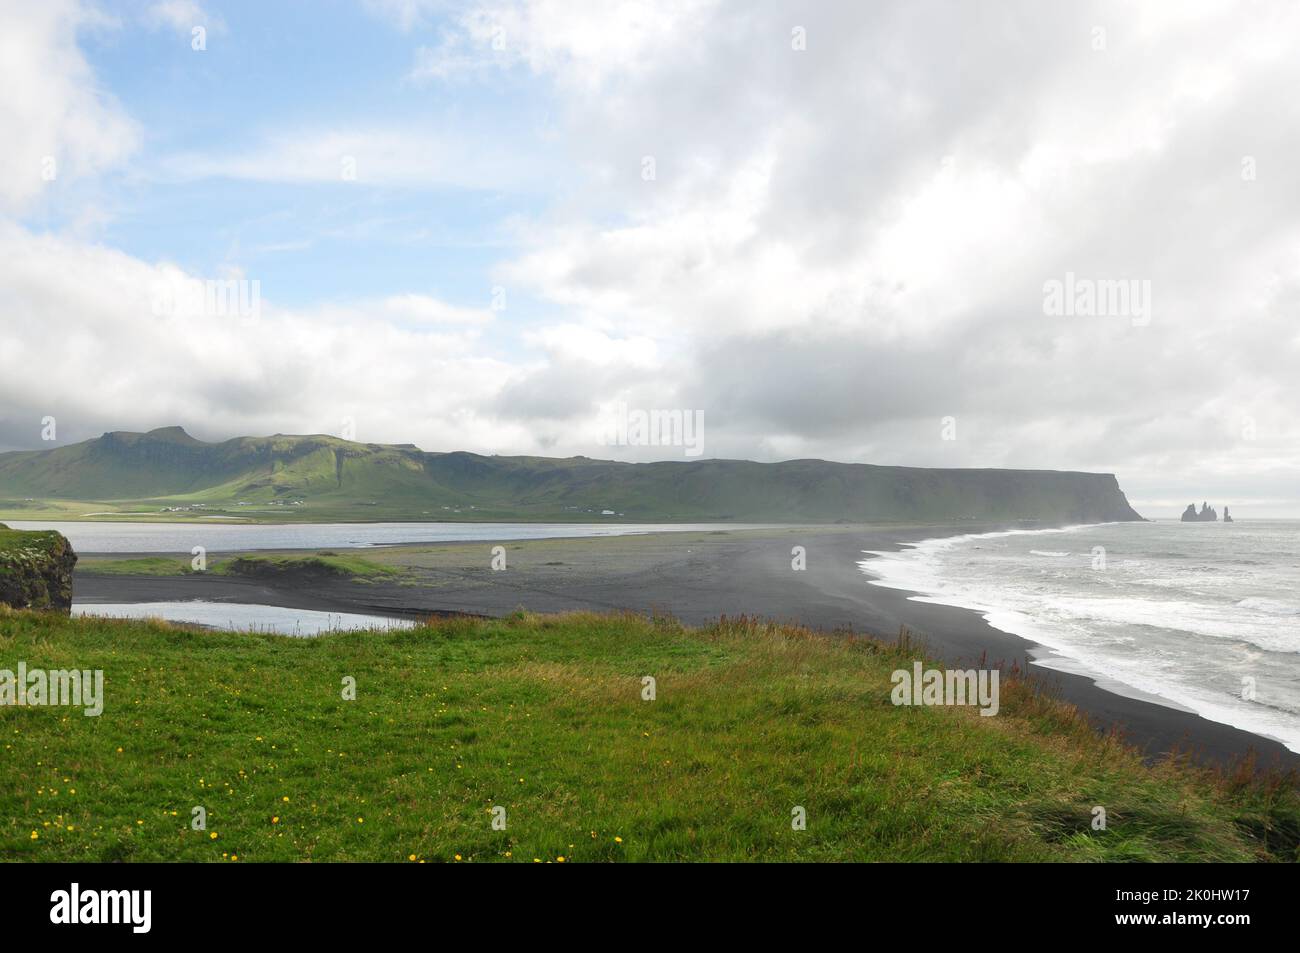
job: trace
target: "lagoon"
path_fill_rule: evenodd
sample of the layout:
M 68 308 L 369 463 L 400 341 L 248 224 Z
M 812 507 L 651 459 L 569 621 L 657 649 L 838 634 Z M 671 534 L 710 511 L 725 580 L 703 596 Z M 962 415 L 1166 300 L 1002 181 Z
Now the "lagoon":
M 671 523 L 667 524 L 559 523 L 483 523 L 431 522 L 255 524 L 43 521 L 9 521 L 9 527 L 21 530 L 55 530 L 65 535 L 79 554 L 172 553 L 189 554 L 198 546 L 211 553 L 299 549 L 310 550 L 359 548 L 404 544 L 483 541 L 490 543 L 518 540 L 636 535 L 659 532 L 728 530 L 758 528 L 760 524 Z
M 128 619 L 158 618 L 174 622 L 194 624 L 222 630 L 296 636 L 314 636 L 324 633 L 359 630 L 386 630 L 410 628 L 416 623 L 408 619 L 397 619 L 381 616 L 296 609 L 272 606 L 192 600 L 169 602 L 123 603 L 81 603 L 74 600 L 72 615 Z

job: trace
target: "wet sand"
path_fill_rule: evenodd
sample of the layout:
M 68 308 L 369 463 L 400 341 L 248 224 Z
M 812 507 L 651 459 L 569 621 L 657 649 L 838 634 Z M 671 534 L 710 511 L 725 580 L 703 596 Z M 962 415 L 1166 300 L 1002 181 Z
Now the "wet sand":
M 400 569 L 399 581 L 276 583 L 220 576 L 120 576 L 78 569 L 73 585 L 77 601 L 138 602 L 201 599 L 396 616 L 466 614 L 500 616 L 521 608 L 542 613 L 574 610 L 660 612 L 692 625 L 741 614 L 797 622 L 825 632 L 850 631 L 893 639 L 905 625 L 933 657 L 955 667 L 1028 660 L 1033 643 L 997 630 L 972 611 L 908 600 L 908 593 L 872 585 L 858 567 L 864 550 L 894 550 L 906 541 L 1007 528 L 985 524 L 905 525 L 806 527 L 660 534 L 608 538 L 425 544 L 359 551 L 362 556 Z M 1186 712 L 1107 691 L 1086 677 L 1034 667 L 1034 671 L 1055 685 L 1061 697 L 1079 706 L 1101 730 L 1118 726 L 1127 739 L 1153 758 L 1175 749 L 1188 750 L 1201 759 L 1226 765 L 1255 751 L 1259 767 L 1300 768 L 1300 757 L 1279 743 Z M 490 569 L 492 545 L 506 547 L 506 570 Z M 791 570 L 793 546 L 806 548 L 807 570 Z

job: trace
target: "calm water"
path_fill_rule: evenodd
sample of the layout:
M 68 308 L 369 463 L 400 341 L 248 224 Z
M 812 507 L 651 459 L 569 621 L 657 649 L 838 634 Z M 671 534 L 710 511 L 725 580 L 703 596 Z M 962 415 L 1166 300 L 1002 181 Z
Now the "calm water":
M 78 553 L 190 553 L 194 547 L 201 546 L 209 553 L 256 550 L 303 549 L 344 549 L 408 543 L 517 540 L 635 535 L 658 532 L 757 528 L 757 524 L 646 524 L 476 523 L 431 522 L 423 523 L 254 524 L 200 524 L 190 523 L 15 521 L 5 521 L 14 529 L 54 529 L 66 536 Z
M 72 615 L 131 619 L 152 618 L 203 625 L 224 630 L 310 636 L 323 633 L 364 629 L 384 630 L 413 627 L 413 621 L 378 616 L 296 609 L 270 606 L 211 602 L 195 600 L 173 602 L 90 604 L 74 603 Z
M 1038 664 L 1098 676 L 1107 687 L 1125 686 L 1211 719 L 1280 740 L 1300 752 L 1300 520 L 1194 524 L 1173 522 L 1107 524 L 1063 529 L 978 534 L 923 541 L 896 553 L 879 553 L 859 564 L 877 585 L 920 592 L 915 599 L 976 609 L 996 628 L 1030 639 L 1051 651 L 1036 653 Z M 1243 692 L 1253 682 L 1255 698 Z

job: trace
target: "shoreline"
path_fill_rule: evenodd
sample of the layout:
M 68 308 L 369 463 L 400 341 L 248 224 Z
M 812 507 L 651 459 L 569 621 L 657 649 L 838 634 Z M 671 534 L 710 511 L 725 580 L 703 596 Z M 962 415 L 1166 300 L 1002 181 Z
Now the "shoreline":
M 406 582 L 311 581 L 295 584 L 218 576 L 129 576 L 77 571 L 74 592 L 77 602 L 144 602 L 200 599 L 411 618 L 423 615 L 505 615 L 521 608 L 537 612 L 590 611 L 670 614 L 689 626 L 703 624 L 724 616 L 757 616 L 798 623 L 829 634 L 849 631 L 890 640 L 905 626 L 921 649 L 948 665 L 1033 663 L 1032 671 L 1064 700 L 1079 707 L 1099 731 L 1115 729 L 1152 760 L 1174 750 L 1189 751 L 1198 759 L 1224 766 L 1255 751 L 1258 768 L 1300 768 L 1300 755 L 1274 740 L 1177 708 L 1110 690 L 1091 676 L 1045 667 L 1034 662 L 1048 647 L 992 627 L 977 610 L 911 599 L 926 594 L 876 585 L 860 566 L 870 550 L 897 551 L 922 540 L 1023 527 L 1012 524 L 955 525 L 950 523 L 792 526 L 748 530 L 678 531 L 619 536 L 508 540 L 509 570 L 490 571 L 484 541 L 367 547 L 355 551 L 413 574 Z M 806 549 L 807 570 L 791 571 L 791 549 L 798 544 Z M 118 558 L 140 558 L 135 554 L 113 554 Z

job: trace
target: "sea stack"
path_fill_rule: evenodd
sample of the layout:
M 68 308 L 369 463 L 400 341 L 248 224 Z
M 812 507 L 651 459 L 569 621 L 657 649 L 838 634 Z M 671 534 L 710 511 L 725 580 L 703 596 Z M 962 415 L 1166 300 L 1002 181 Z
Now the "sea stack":
M 1223 521 L 1226 523 L 1234 522 L 1230 514 L 1229 508 L 1225 506 Z
M 1216 510 L 1208 506 L 1208 502 L 1203 502 L 1201 510 L 1197 511 L 1194 504 L 1190 504 L 1181 516 L 1181 521 L 1186 522 L 1209 522 L 1218 520 L 1218 515 Z

